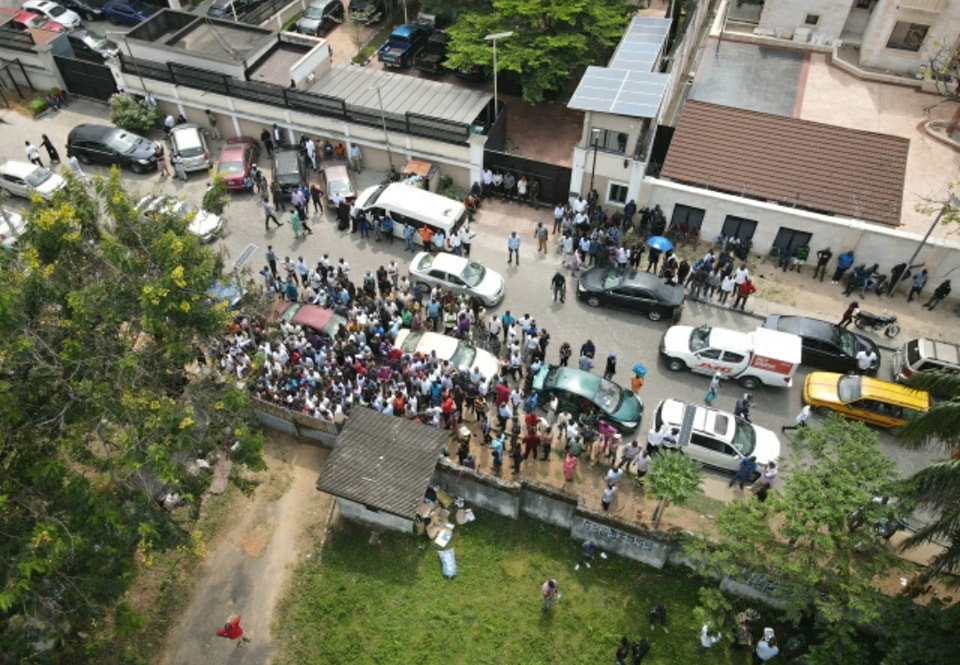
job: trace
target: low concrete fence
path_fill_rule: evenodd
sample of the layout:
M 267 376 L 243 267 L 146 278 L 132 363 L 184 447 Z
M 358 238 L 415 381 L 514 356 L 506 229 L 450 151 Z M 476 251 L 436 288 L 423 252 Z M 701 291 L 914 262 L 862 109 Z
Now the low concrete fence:
M 256 398 L 252 398 L 252 402 L 261 426 L 293 436 L 329 449 L 334 448 L 342 426 L 289 410 L 278 405 Z

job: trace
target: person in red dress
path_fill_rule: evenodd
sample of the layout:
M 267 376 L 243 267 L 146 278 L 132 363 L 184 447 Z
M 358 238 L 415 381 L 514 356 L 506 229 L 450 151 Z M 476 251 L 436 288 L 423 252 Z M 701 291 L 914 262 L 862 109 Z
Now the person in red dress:
M 236 645 L 239 646 L 244 642 L 249 641 L 249 638 L 244 637 L 244 629 L 240 626 L 241 616 L 238 615 L 230 617 L 223 627 L 217 631 L 217 635 L 232 640 L 239 640 Z

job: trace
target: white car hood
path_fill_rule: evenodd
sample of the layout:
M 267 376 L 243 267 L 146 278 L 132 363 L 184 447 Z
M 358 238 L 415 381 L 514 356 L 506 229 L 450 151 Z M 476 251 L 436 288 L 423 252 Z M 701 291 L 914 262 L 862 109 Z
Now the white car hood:
M 781 453 L 781 445 L 778 438 L 775 433 L 766 428 L 754 425 L 754 429 L 756 437 L 756 444 L 753 453 L 756 457 L 758 464 L 762 465 L 772 461 L 778 460 Z
M 206 239 L 219 231 L 222 226 L 222 220 L 220 216 L 203 210 L 199 210 L 188 228 L 190 232 L 202 239 Z
M 473 290 L 481 296 L 492 299 L 503 291 L 504 285 L 504 280 L 501 274 L 489 269 L 486 269 L 484 277 L 478 285 Z
M 49 198 L 58 190 L 64 186 L 65 182 L 61 176 L 55 173 L 38 187 L 34 189 L 39 195 L 45 199 Z
M 675 325 L 668 328 L 663 337 L 663 348 L 667 353 L 682 354 L 690 354 L 689 340 L 694 327 L 688 326 Z

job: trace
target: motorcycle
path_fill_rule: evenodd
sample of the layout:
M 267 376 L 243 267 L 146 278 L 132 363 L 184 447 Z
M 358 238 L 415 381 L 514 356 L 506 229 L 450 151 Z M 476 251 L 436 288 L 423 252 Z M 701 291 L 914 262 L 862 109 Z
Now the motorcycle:
M 874 331 L 883 330 L 884 334 L 887 338 L 892 338 L 899 334 L 901 329 L 897 322 L 897 317 L 884 310 L 882 314 L 878 315 L 866 311 L 860 310 L 855 316 L 854 322 L 857 328 L 873 330 Z

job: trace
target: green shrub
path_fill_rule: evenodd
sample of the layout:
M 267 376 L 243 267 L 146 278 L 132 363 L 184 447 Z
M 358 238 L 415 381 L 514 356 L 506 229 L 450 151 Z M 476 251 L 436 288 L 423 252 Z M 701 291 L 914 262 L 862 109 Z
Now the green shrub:
M 110 107 L 110 121 L 118 127 L 140 134 L 145 134 L 158 125 L 160 118 L 160 110 L 155 106 L 148 106 L 144 100 L 125 93 L 120 93 L 112 96 L 109 101 Z
M 47 110 L 49 106 L 46 100 L 42 98 L 37 98 L 29 101 L 28 107 L 32 112 L 35 117 Z

